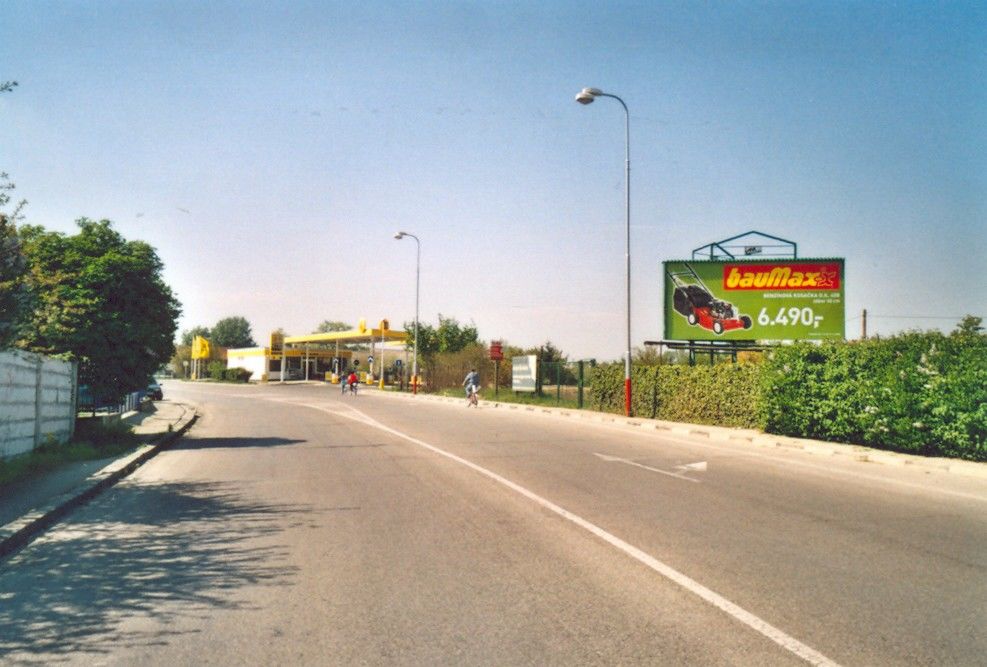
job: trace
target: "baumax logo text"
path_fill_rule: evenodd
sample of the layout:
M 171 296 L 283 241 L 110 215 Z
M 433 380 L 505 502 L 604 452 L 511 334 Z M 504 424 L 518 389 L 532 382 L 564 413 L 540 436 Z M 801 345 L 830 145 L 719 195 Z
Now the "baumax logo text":
M 838 263 L 808 264 L 795 263 L 793 264 L 747 265 L 724 265 L 723 282 L 724 288 L 730 290 L 798 290 L 809 289 L 838 290 L 840 286 L 840 267 Z

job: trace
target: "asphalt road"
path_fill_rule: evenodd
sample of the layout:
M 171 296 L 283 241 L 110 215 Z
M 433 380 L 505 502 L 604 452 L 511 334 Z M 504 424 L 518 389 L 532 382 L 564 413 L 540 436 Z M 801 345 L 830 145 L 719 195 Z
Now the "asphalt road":
M 0 663 L 175 664 L 452 664 L 846 665 L 985 664 L 987 638 L 987 481 L 948 473 L 677 437 L 529 413 L 379 395 L 341 396 L 336 388 L 299 385 L 249 387 L 168 382 L 165 396 L 197 403 L 204 416 L 184 439 L 0 565 Z

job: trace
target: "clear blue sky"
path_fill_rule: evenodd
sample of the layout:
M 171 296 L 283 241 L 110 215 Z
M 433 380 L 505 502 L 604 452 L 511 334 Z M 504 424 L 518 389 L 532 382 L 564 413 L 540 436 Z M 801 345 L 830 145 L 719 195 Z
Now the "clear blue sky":
M 583 107 L 573 97 L 585 85 L 620 94 L 631 110 L 633 343 L 662 337 L 661 260 L 685 258 L 698 246 L 753 229 L 795 240 L 802 256 L 846 257 L 848 337 L 859 335 L 861 308 L 870 310 L 870 332 L 952 327 L 963 313 L 987 316 L 987 5 L 967 2 L 590 3 L 66 2 L 6 1 L 0 5 L 0 80 L 18 80 L 16 92 L 0 95 L 0 164 L 29 201 L 25 222 L 72 233 L 77 217 L 111 218 L 121 233 L 155 245 L 184 311 L 179 327 L 209 326 L 228 314 L 247 317 L 259 341 L 278 326 L 293 334 L 308 333 L 323 319 L 411 321 L 414 314 L 415 243 L 391 238 L 399 228 L 422 238 L 421 319 L 435 323 L 438 312 L 478 326 L 481 335 L 528 347 L 550 339 L 573 357 L 617 358 L 624 346 L 624 113 L 612 99 Z

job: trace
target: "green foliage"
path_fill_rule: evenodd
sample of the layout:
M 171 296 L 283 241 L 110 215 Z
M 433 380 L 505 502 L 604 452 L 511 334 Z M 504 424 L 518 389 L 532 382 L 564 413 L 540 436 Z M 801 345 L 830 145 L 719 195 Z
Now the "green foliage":
M 79 233 L 72 237 L 34 226 L 23 226 L 20 231 L 23 251 L 29 266 L 28 283 L 34 295 L 36 304 L 17 344 L 27 350 L 52 355 L 63 355 L 79 360 L 79 384 L 89 385 L 91 393 L 100 400 L 115 401 L 128 392 L 144 388 L 147 379 L 168 360 L 174 350 L 175 323 L 181 308 L 161 276 L 163 266 L 153 249 L 147 243 L 125 240 L 106 220 L 96 222 L 83 218 L 78 221 Z
M 960 332 L 947 336 L 933 332 L 904 334 L 890 338 L 816 346 L 804 344 L 777 349 L 771 356 L 762 379 L 763 415 L 767 429 L 782 434 L 858 443 L 875 447 L 922 454 L 987 460 L 987 336 Z
M 212 327 L 210 342 L 215 345 L 227 348 L 240 348 L 255 347 L 257 344 L 252 337 L 250 325 L 246 319 L 240 316 L 232 316 L 221 319 Z
M 713 366 L 656 365 L 632 367 L 632 413 L 637 416 L 664 420 L 745 428 L 761 427 L 759 381 L 761 370 L 758 364 L 722 364 Z M 624 368 L 622 363 L 598 365 L 593 371 L 591 402 L 596 409 L 609 412 L 622 413 L 624 409 Z
M 958 324 L 954 333 L 960 335 L 981 335 L 984 331 L 984 327 L 982 326 L 983 318 L 968 314 L 964 316 Z
M 25 480 L 54 469 L 66 463 L 106 458 L 119 455 L 135 447 L 140 442 L 128 424 L 119 421 L 105 422 L 98 418 L 78 419 L 74 441 L 64 444 L 46 443 L 27 454 L 9 459 L 0 459 L 0 491 L 6 485 Z
M 211 338 L 211 333 L 209 328 L 204 326 L 196 326 L 191 329 L 182 331 L 180 342 L 181 345 L 187 347 L 191 347 L 196 336 L 200 336 L 207 339 Z
M 21 327 L 29 314 L 32 303 L 31 296 L 26 279 L 28 272 L 27 262 L 21 250 L 21 245 L 13 220 L 0 212 L 0 349 L 8 347 L 18 337 Z M 5 174 L 0 174 L 0 178 L 4 178 Z
M 229 382 L 245 383 L 248 382 L 252 374 L 250 370 L 238 367 L 224 369 L 223 379 Z
M 314 333 L 325 333 L 349 331 L 355 328 L 350 325 L 341 321 L 335 321 L 325 320 L 319 324 Z
M 475 326 L 463 326 L 454 318 L 446 318 L 440 313 L 438 317 L 440 326 L 434 327 L 419 320 L 418 331 L 419 360 L 432 358 L 436 353 L 456 352 L 460 351 L 471 345 L 479 343 L 478 332 Z M 404 322 L 404 329 L 408 336 L 407 347 L 410 351 L 414 346 L 414 322 Z
M 851 443 L 919 454 L 987 461 L 987 335 L 961 329 L 948 336 L 938 333 L 910 333 L 884 339 L 821 344 L 802 343 L 776 348 L 761 362 L 707 366 L 640 366 L 633 368 L 633 411 L 636 415 L 673 421 L 756 428 L 785 435 Z M 623 365 L 609 364 L 595 368 L 590 402 L 598 410 L 623 413 Z
M 218 380 L 224 380 L 226 371 L 226 363 L 222 361 L 217 360 L 215 361 L 210 361 L 207 366 L 207 374 L 211 379 Z

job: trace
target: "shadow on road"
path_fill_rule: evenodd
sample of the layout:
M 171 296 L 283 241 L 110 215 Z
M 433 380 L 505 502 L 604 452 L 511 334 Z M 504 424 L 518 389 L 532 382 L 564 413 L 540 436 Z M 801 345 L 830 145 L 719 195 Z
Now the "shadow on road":
M 284 446 L 302 443 L 306 440 L 289 439 L 277 437 L 249 437 L 239 438 L 235 437 L 223 438 L 200 438 L 185 436 L 170 448 L 174 450 L 186 450 L 228 448 L 262 448 Z
M 237 590 L 247 586 L 286 586 L 294 577 L 297 569 L 287 565 L 287 548 L 272 545 L 272 536 L 301 521 L 310 508 L 249 502 L 225 485 L 213 483 L 122 484 L 78 511 L 53 531 L 0 565 L 0 662 L 53 662 L 84 654 L 94 658 L 115 648 L 137 645 L 146 647 L 168 643 L 183 631 L 168 626 L 184 618 L 201 616 L 216 609 L 250 609 Z

